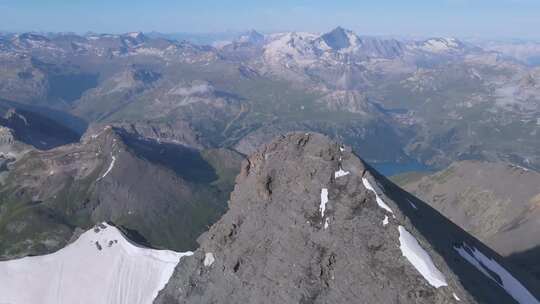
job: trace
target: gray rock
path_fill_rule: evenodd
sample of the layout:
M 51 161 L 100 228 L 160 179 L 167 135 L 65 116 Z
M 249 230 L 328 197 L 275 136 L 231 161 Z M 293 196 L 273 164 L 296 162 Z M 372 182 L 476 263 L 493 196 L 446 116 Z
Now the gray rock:
M 245 161 L 230 200 L 229 211 L 199 239 L 200 247 L 193 256 L 182 259 L 169 282 L 154 302 L 159 304 L 192 303 L 457 303 L 455 296 L 461 299 L 460 303 L 514 303 L 512 298 L 501 288 L 465 261 L 453 248 L 464 242 L 478 249 L 511 271 L 515 270 L 494 252 L 460 229 L 424 203 L 405 192 L 372 170 L 347 148 L 342 150 L 338 144 L 319 134 L 292 133 L 280 137 L 253 154 Z M 433 288 L 401 252 L 398 227 L 403 227 L 413 235 L 445 277 L 448 286 Z M 393 210 L 393 214 L 378 206 L 375 195 L 364 187 L 362 178 L 366 178 L 384 202 Z M 320 209 L 322 188 L 328 189 L 328 201 L 323 215 Z M 532 286 L 532 279 L 525 274 L 513 273 L 527 286 Z M 350 174 L 337 178 L 334 173 L 341 168 Z M 389 218 L 389 224 L 383 225 L 384 217 Z

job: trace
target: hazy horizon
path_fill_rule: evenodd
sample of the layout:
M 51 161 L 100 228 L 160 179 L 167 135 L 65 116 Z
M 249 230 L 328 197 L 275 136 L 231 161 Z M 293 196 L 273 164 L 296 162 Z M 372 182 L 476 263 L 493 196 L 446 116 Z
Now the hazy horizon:
M 61 0 L 53 0 L 46 3 L 36 0 L 20 0 L 16 2 L 0 0 L 0 30 L 8 32 L 28 32 L 121 33 L 138 31 L 148 32 L 199 34 L 215 34 L 231 32 L 240 32 L 251 29 L 266 33 L 288 31 L 326 32 L 339 25 L 364 35 L 414 37 L 446 36 L 474 38 L 502 38 L 539 39 L 540 35 L 536 30 L 540 25 L 540 2 L 529 0 L 501 0 L 494 2 L 483 0 L 439 0 L 435 1 L 419 0 L 406 3 L 386 0 L 375 3 L 358 3 L 349 0 L 332 2 L 316 1 L 275 1 L 271 3 L 260 3 L 241 0 L 228 3 L 213 0 L 205 0 L 194 3 L 187 1 L 158 0 L 150 2 L 119 0 L 111 3 L 101 0 L 89 2 Z

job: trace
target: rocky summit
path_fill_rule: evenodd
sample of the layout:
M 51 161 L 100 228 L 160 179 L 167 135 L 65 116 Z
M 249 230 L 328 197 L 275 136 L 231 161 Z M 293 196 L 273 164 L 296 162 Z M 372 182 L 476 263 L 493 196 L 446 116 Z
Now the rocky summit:
M 228 212 L 199 239 L 200 246 L 193 256 L 181 259 L 171 279 L 153 303 L 159 304 L 188 303 L 450 303 L 538 303 L 538 283 L 526 274 L 515 269 L 496 253 L 468 234 L 423 202 L 402 190 L 370 168 L 348 148 L 317 134 L 307 133 L 293 133 L 280 137 L 260 149 L 245 160 L 230 200 Z

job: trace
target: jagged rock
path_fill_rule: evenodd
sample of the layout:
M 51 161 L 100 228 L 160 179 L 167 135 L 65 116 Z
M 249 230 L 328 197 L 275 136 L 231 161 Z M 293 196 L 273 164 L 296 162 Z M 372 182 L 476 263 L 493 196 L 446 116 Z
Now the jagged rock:
M 155 301 L 159 304 L 192 303 L 458 303 L 513 303 L 513 298 L 494 281 L 505 277 L 493 273 L 499 270 L 483 270 L 488 278 L 460 255 L 462 249 L 463 256 L 472 255 L 475 248 L 507 269 L 514 271 L 513 267 L 505 263 L 500 256 L 460 229 L 424 203 L 405 192 L 375 172 L 349 150 L 321 135 L 304 133 L 290 133 L 264 146 L 245 161 L 229 204 L 229 211 L 199 239 L 200 247 L 193 256 L 182 260 L 177 267 L 171 280 Z M 534 281 L 525 274 L 517 273 L 517 277 L 530 288 Z M 207 262 L 211 253 L 212 263 Z

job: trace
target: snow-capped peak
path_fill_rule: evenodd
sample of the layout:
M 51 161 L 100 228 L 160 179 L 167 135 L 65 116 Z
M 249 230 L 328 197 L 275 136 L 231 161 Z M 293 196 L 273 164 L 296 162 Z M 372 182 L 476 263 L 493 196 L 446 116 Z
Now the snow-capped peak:
M 420 44 L 419 48 L 424 51 L 436 53 L 440 53 L 445 52 L 459 50 L 463 48 L 463 43 L 458 40 L 454 38 L 431 38 L 424 41 Z
M 266 59 L 272 61 L 280 61 L 284 59 L 288 61 L 292 61 L 298 64 L 303 64 L 315 61 L 318 57 L 318 49 L 314 44 L 314 40 L 319 37 L 316 34 L 299 32 L 288 32 L 284 33 L 274 34 L 269 36 L 269 42 L 264 46 Z
M 254 30 L 250 30 L 239 37 L 236 41 L 236 42 L 241 43 L 248 43 L 256 45 L 259 45 L 265 42 L 265 36 Z
M 131 32 L 123 35 L 122 36 L 124 42 L 131 46 L 137 46 L 142 44 L 147 40 L 145 35 L 141 32 Z
M 127 33 L 126 36 L 127 36 L 134 39 L 142 39 L 144 36 L 142 32 L 129 32 L 131 33 Z
M 321 34 L 303 33 L 293 32 L 269 35 L 266 40 L 268 41 L 264 48 L 266 60 L 284 65 L 288 68 L 296 66 L 304 67 L 312 64 L 323 63 L 335 64 L 337 62 L 349 62 L 351 58 L 361 60 L 368 58 L 395 58 L 402 54 L 403 45 L 396 40 L 390 39 L 381 39 L 373 37 L 359 37 L 354 32 L 340 27 L 338 27 L 327 33 Z

